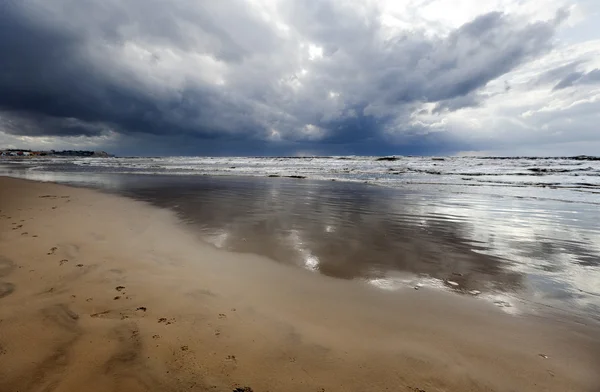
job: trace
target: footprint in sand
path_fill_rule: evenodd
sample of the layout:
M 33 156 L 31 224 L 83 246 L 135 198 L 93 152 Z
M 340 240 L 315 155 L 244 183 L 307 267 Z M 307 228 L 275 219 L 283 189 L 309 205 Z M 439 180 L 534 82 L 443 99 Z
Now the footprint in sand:
M 80 316 L 69 308 L 68 304 L 56 304 L 40 310 L 44 318 L 51 321 L 55 324 L 67 330 L 74 332 L 79 329 L 78 322 Z
M 15 289 L 15 285 L 11 283 L 7 282 L 0 282 L 0 299 L 4 298 L 13 293 Z
M 144 349 L 141 337 L 138 333 L 138 328 L 134 323 L 128 322 L 118 326 L 109 332 L 109 336 L 111 340 L 116 341 L 116 351 L 108 358 L 104 362 L 99 364 L 99 369 L 103 375 L 111 375 L 114 380 L 125 379 L 122 381 L 116 381 L 114 390 L 133 390 L 137 391 L 153 389 L 152 386 L 158 386 L 154 389 L 164 389 L 159 387 L 161 384 L 156 374 L 147 367 L 144 362 Z
M 0 277 L 4 277 L 7 276 L 13 271 L 15 267 L 15 263 L 11 260 L 2 256 L 0 256 Z
M 44 308 L 39 311 L 40 316 L 44 321 L 45 328 L 48 328 L 50 332 L 54 332 L 53 336 L 56 336 L 56 340 L 52 344 L 54 349 L 52 354 L 46 357 L 41 361 L 34 362 L 28 373 L 28 377 L 24 380 L 24 384 L 20 390 L 43 390 L 48 391 L 60 388 L 62 379 L 61 379 L 70 363 L 70 353 L 81 332 L 78 323 L 79 316 L 68 308 L 68 304 L 58 304 Z
M 60 259 L 59 265 L 61 266 L 69 261 L 66 259 L 62 259 L 61 261 Z
M 10 275 L 16 266 L 13 261 L 2 256 L 0 256 L 0 277 L 5 277 Z M 0 281 L 0 299 L 8 296 L 15 291 L 15 286 L 13 283 L 5 282 Z
M 46 254 L 50 255 L 53 255 L 58 249 L 57 247 L 52 247 L 48 253 Z

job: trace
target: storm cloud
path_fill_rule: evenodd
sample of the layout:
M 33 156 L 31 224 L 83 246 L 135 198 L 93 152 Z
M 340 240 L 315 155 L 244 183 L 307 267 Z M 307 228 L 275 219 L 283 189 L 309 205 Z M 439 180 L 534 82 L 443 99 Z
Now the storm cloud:
M 110 0 L 22 0 L 3 2 L 0 8 L 0 132 L 14 140 L 42 138 L 46 140 L 99 140 L 100 146 L 119 140 L 132 153 L 143 154 L 145 147 L 158 152 L 156 146 L 169 145 L 169 152 L 263 154 L 302 149 L 322 153 L 374 153 L 395 148 L 426 153 L 488 148 L 476 134 L 466 138 L 449 120 L 466 110 L 482 110 L 510 90 L 489 91 L 494 82 L 506 84 L 506 77 L 558 50 L 557 31 L 569 16 L 568 8 L 558 6 L 546 20 L 496 10 L 479 14 L 464 23 L 433 31 L 426 25 L 389 25 L 384 2 L 319 0 L 276 1 Z M 585 59 L 558 71 L 544 70 L 545 79 L 538 75 L 538 84 L 555 92 L 600 83 L 598 69 L 587 69 Z

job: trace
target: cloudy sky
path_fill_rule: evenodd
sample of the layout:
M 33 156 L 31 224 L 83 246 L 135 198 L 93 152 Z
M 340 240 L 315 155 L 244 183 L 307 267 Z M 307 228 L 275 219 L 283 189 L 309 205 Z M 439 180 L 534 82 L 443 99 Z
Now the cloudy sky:
M 600 155 L 600 0 L 84 0 L 4 0 L 0 2 L 0 147 L 103 149 L 122 155 L 192 155 L 401 154 Z

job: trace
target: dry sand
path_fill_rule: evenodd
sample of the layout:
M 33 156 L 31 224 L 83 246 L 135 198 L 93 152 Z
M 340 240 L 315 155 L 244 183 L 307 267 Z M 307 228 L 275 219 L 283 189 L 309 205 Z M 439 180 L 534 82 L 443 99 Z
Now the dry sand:
M 335 391 L 600 391 L 600 342 L 597 325 L 559 320 L 508 316 L 480 301 L 424 290 L 390 294 L 357 282 L 332 279 L 255 256 L 223 252 L 199 241 L 172 213 L 141 202 L 84 189 L 0 177 L 0 391 L 245 391 Z

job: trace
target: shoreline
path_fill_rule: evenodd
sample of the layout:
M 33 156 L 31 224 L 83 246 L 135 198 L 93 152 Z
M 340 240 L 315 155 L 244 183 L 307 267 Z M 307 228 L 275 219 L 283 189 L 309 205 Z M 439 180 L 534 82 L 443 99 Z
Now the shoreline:
M 600 339 L 597 327 L 568 322 L 543 323 L 533 318 L 508 316 L 490 306 L 468 298 L 458 298 L 429 290 L 409 291 L 394 295 L 351 281 L 337 280 L 276 263 L 259 256 L 222 251 L 202 242 L 183 227 L 173 213 L 139 201 L 84 188 L 0 177 L 0 390 L 117 391 L 173 390 L 228 391 L 248 387 L 255 391 L 365 391 L 394 390 L 455 391 L 503 390 L 597 391 L 600 385 L 596 369 L 600 367 Z

